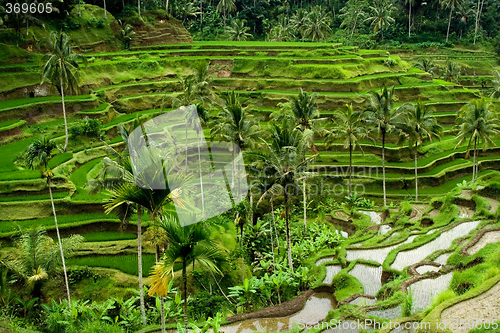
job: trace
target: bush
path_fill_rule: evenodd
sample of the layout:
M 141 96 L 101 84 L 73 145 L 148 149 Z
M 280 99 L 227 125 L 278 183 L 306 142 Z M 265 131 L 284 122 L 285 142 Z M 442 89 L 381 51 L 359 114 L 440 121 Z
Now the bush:
M 100 135 L 100 121 L 95 119 L 86 119 L 83 124 L 82 126 L 83 130 L 83 133 L 88 136 L 95 137 L 99 137 Z
M 88 25 L 95 28 L 101 29 L 105 27 L 105 20 L 102 18 L 96 19 L 98 18 L 92 18 L 88 21 Z
M 83 128 L 80 126 L 74 126 L 69 129 L 69 133 L 72 139 L 74 139 L 78 136 L 82 134 L 83 134 Z

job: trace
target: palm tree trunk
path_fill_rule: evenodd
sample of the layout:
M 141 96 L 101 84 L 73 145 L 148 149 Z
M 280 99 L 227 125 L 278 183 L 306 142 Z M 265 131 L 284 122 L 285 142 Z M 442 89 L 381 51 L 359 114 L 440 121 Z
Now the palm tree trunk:
M 166 332 L 165 323 L 165 315 L 164 302 L 164 298 L 163 296 L 159 296 L 160 298 L 160 307 L 161 327 L 161 332 L 164 333 Z M 159 247 L 158 243 L 155 247 L 155 258 L 156 262 L 160 262 Z
M 382 136 L 382 155 L 383 173 L 383 192 L 384 206 L 387 206 L 386 193 L 386 186 L 385 167 L 385 133 L 383 133 Z
M 475 139 L 475 150 L 474 154 L 475 164 L 475 179 L 473 180 L 477 180 L 478 176 L 479 166 L 478 168 L 479 160 L 478 162 L 479 155 L 478 157 L 477 142 L 477 136 Z
M 350 142 L 349 147 L 350 158 L 349 167 L 349 196 L 353 197 L 352 196 L 352 145 Z
M 79 13 L 79 17 L 81 17 L 81 7 L 80 0 L 78 0 L 78 5 Z
M 293 264 L 291 250 L 290 228 L 289 221 L 289 207 L 288 196 L 286 187 L 285 185 L 284 192 L 285 211 L 286 229 L 286 239 L 287 243 L 288 261 L 289 266 L 291 271 L 293 272 Z
M 272 250 L 273 266 L 275 263 L 274 246 L 273 232 L 274 222 L 274 214 L 273 203 L 273 199 L 272 197 L 270 201 L 271 205 L 271 211 L 272 215 L 271 228 L 270 227 L 271 233 L 271 244 Z
M 186 122 L 185 131 L 185 168 L 186 174 L 188 171 L 188 126 Z
M 473 164 L 473 170 L 472 181 L 475 181 L 476 164 L 476 144 L 477 140 L 475 137 L 474 143 L 474 147 Z
M 141 0 L 138 0 L 138 12 L 139 18 L 141 16 L 140 1 Z
M 454 6 L 451 6 L 449 18 L 449 22 L 447 31 L 446 42 L 448 42 L 449 34 L 451 23 L 452 13 L 454 9 Z
M 185 332 L 188 332 L 188 325 L 187 306 L 187 288 L 186 263 L 184 259 L 182 266 L 183 264 L 182 273 L 183 278 L 184 300 L 183 308 L 184 324 Z
M 106 0 L 102 0 L 104 1 L 104 15 L 105 21 L 107 18 L 107 16 L 106 11 L 107 13 L 106 6 Z
M 62 101 L 63 116 L 64 120 L 65 132 L 65 144 L 63 150 L 65 151 L 67 150 L 68 142 L 68 130 L 67 123 L 65 106 L 64 95 L 64 88 L 63 84 L 62 75 L 60 77 L 60 85 Z
M 415 168 L 415 201 L 418 201 L 418 173 L 417 160 L 418 146 L 416 141 L 415 146 L 415 152 L 414 156 Z
M 28 36 L 29 28 L 29 21 L 30 20 L 26 19 L 26 36 Z
M 138 273 L 139 285 L 140 303 L 140 307 L 142 320 L 142 324 L 145 326 L 147 324 L 146 319 L 145 307 L 144 298 L 143 282 L 142 259 L 142 239 L 141 216 L 141 205 L 138 205 L 137 211 L 138 215 L 138 228 L 137 232 L 138 242 Z
M 478 6 L 476 16 L 475 28 L 474 39 L 474 45 L 476 44 L 476 40 L 478 28 L 479 17 L 480 9 L 480 4 L 481 0 L 478 0 Z
M 64 275 L 67 294 L 69 309 L 71 313 L 71 302 L 69 286 L 65 261 L 62 245 L 61 239 L 58 226 L 57 219 L 54 202 L 51 189 L 51 181 L 49 176 L 47 179 L 48 186 L 51 202 L 54 218 L 57 236 L 59 244 L 59 248 L 61 256 Z
M 201 159 L 201 153 L 200 149 L 201 143 L 201 137 L 197 131 L 198 143 L 198 149 L 199 169 L 200 185 L 201 193 L 202 207 L 202 211 L 203 219 L 205 216 L 204 197 L 203 182 L 202 178 Z
M 232 160 L 231 165 L 232 169 L 231 171 L 232 175 L 231 186 L 231 191 L 233 191 L 234 187 L 234 182 L 235 164 L 235 148 L 233 145 L 232 156 Z M 235 196 L 232 193 L 233 197 Z
M 304 178 L 303 181 L 303 201 L 304 219 L 304 230 L 307 231 L 307 221 L 306 204 L 306 178 Z
M 169 0 L 166 0 L 166 3 L 165 10 L 168 16 L 168 10 Z
M 408 25 L 408 35 L 410 39 L 411 36 L 411 8 L 412 10 L 411 4 L 411 0 L 409 2 L 409 8 Z

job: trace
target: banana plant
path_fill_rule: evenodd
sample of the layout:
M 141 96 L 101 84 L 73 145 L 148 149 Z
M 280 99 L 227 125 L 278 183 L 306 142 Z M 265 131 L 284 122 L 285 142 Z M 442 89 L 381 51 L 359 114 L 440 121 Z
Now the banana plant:
M 253 302 L 254 295 L 257 291 L 256 286 L 255 288 L 257 278 L 255 276 L 250 279 L 244 278 L 243 285 L 239 285 L 234 287 L 229 287 L 230 292 L 228 296 L 237 298 L 239 302 L 238 305 L 246 304 L 247 313 L 250 312 L 251 307 L 250 307 Z

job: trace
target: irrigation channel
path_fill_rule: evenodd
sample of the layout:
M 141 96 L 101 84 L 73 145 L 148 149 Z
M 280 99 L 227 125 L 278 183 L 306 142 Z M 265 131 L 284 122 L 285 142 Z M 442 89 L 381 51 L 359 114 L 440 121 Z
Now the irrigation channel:
M 324 321 L 330 310 L 336 308 L 337 301 L 330 292 L 315 292 L 308 298 L 301 310 L 287 317 L 250 319 L 239 321 L 224 326 L 219 329 L 225 333 L 251 333 L 257 331 L 279 332 L 289 330 L 296 326 L 305 327 L 312 327 L 316 324 Z M 369 260 L 380 264 L 379 266 L 356 263 L 348 273 L 359 281 L 363 286 L 365 294 L 374 296 L 382 286 L 382 265 L 390 251 L 406 244 L 412 243 L 419 235 L 411 235 L 403 242 L 382 247 L 367 249 L 347 249 L 347 261 L 362 260 Z M 467 235 L 479 225 L 479 220 L 457 224 L 448 228 L 432 241 L 409 250 L 399 252 L 391 267 L 400 270 L 422 261 L 435 251 L 448 249 L 454 240 Z M 414 311 L 424 310 L 430 303 L 434 296 L 447 289 L 451 280 L 453 273 L 448 273 L 433 279 L 427 277 L 412 284 L 408 288 L 413 297 Z M 316 262 L 317 266 L 325 263 L 326 269 L 326 275 L 322 283 L 330 285 L 335 277 L 343 268 L 338 265 L 327 265 L 334 257 L 325 257 Z M 392 320 L 402 316 L 401 306 L 382 310 L 371 310 L 366 313 L 369 315 Z M 347 320 L 342 327 L 332 328 L 325 330 L 326 333 L 359 333 L 357 322 Z M 364 297 L 357 297 L 349 303 L 364 306 L 370 306 L 375 304 L 377 300 Z M 416 268 L 417 274 L 423 274 L 441 269 L 432 265 L 421 265 Z M 433 261 L 440 265 L 444 265 L 452 253 L 443 253 Z M 363 212 L 371 217 L 374 223 L 381 224 L 380 214 L 373 212 Z M 485 236 L 496 240 L 497 233 Z M 394 330 L 390 333 L 405 332 L 412 331 Z M 441 232 L 440 230 L 434 229 L 426 233 Z M 370 331 L 370 326 L 364 329 Z

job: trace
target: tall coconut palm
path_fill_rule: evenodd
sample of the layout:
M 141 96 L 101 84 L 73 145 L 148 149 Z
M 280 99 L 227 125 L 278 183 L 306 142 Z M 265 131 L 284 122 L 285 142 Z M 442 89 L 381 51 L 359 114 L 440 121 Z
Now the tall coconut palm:
M 411 22 L 412 6 L 416 5 L 415 4 L 415 0 L 405 0 L 405 3 L 407 3 L 409 8 L 408 21 L 408 37 L 411 37 Z
M 151 286 L 149 292 L 150 296 L 157 295 L 162 296 L 166 296 L 167 288 L 169 282 L 173 277 L 174 272 L 178 266 L 176 265 L 181 265 L 182 271 L 183 295 L 184 300 L 183 307 L 185 332 L 187 332 L 188 315 L 187 310 L 187 266 L 197 264 L 209 272 L 223 275 L 219 267 L 224 261 L 223 252 L 210 237 L 210 232 L 206 225 L 202 223 L 198 223 L 182 227 L 177 219 L 167 215 L 160 221 L 160 227 L 164 229 L 166 233 L 166 237 L 170 245 L 163 255 L 160 261 L 154 266 L 149 280 Z
M 49 38 L 44 41 L 43 45 L 48 49 L 48 53 L 42 58 L 43 65 L 41 75 L 41 84 L 48 80 L 54 86 L 58 88 L 62 98 L 62 105 L 65 130 L 65 140 L 64 151 L 66 151 L 68 143 L 68 131 L 64 95 L 66 89 L 71 93 L 78 93 L 78 83 L 79 75 L 78 71 L 80 67 L 78 61 L 80 60 L 86 63 L 86 58 L 81 55 L 73 53 L 71 43 L 69 37 L 63 32 L 58 33 L 52 32 Z
M 449 21 L 448 25 L 446 38 L 446 42 L 448 42 L 450 29 L 451 25 L 451 21 L 453 12 L 454 12 L 456 7 L 463 6 L 463 0 L 439 0 L 439 4 L 440 3 L 442 7 L 450 8 Z
M 417 59 L 417 63 L 414 65 L 415 67 L 431 74 L 432 75 L 436 74 L 437 67 L 432 60 L 433 59 L 423 58 L 425 57 L 421 57 Z
M 493 85 L 492 94 L 491 93 L 491 98 L 500 98 L 500 73 L 499 71 L 495 71 L 494 74 L 495 75 L 493 79 L 491 81 Z
M 341 14 L 339 16 L 343 19 L 340 27 L 344 27 L 348 28 L 351 32 L 351 39 L 360 21 L 364 19 L 366 15 L 365 10 L 368 6 L 365 0 L 349 0 L 345 6 L 340 10 Z
M 456 122 L 457 136 L 458 143 L 455 148 L 462 144 L 469 137 L 469 141 L 467 147 L 467 154 L 469 154 L 473 142 L 474 144 L 473 174 L 472 181 L 477 180 L 478 174 L 478 145 L 482 145 L 483 150 L 487 149 L 488 145 L 491 144 L 496 146 L 492 138 L 500 134 L 500 122 L 493 109 L 492 103 L 488 101 L 484 98 L 472 100 L 460 109 Z
M 247 32 L 251 29 L 249 27 L 245 26 L 246 20 L 236 19 L 234 19 L 231 23 L 231 24 L 227 29 L 228 34 L 229 32 L 229 39 L 232 41 L 246 41 L 247 39 L 248 38 L 253 36 Z
M 283 194 L 284 198 L 285 208 L 286 237 L 288 253 L 288 265 L 293 272 L 293 263 L 291 253 L 290 222 L 290 196 L 297 192 L 298 184 L 299 179 L 308 175 L 305 170 L 308 163 L 314 159 L 316 155 L 310 157 L 305 159 L 303 157 L 306 151 L 310 149 L 312 130 L 307 130 L 301 131 L 291 125 L 288 118 L 283 118 L 283 124 L 271 123 L 270 128 L 272 143 L 264 142 L 265 146 L 263 151 L 253 151 L 249 155 L 253 157 L 258 168 L 267 171 L 261 173 L 264 177 L 263 181 L 269 185 L 268 188 L 261 197 L 258 202 L 259 204 L 268 194 L 273 196 Z
M 46 178 L 49 192 L 56 230 L 63 269 L 69 308 L 71 308 L 71 300 L 66 268 L 63 249 L 57 221 L 57 217 L 52 193 L 51 186 L 51 181 L 53 173 L 48 166 L 48 162 L 52 156 L 52 151 L 56 148 L 55 143 L 43 137 L 42 139 L 35 139 L 27 148 L 25 152 L 25 159 L 27 164 L 30 169 L 33 169 L 41 167 L 42 178 Z
M 235 0 L 219 0 L 219 3 L 218 3 L 216 8 L 217 12 L 223 12 L 224 16 L 224 26 L 226 23 L 227 15 L 230 13 L 235 12 L 237 9 L 235 2 Z
M 415 200 L 418 201 L 418 168 L 417 164 L 418 152 L 418 143 L 427 140 L 432 141 L 432 139 L 440 139 L 442 132 L 442 127 L 438 124 L 436 119 L 432 114 L 435 110 L 420 101 L 416 103 L 418 104 L 408 103 L 399 108 L 397 117 L 399 122 L 398 126 L 406 136 L 410 147 L 414 146 L 415 178 Z
M 335 140 L 342 140 L 344 144 L 344 149 L 349 149 L 349 196 L 352 196 L 352 152 L 358 147 L 363 151 L 359 141 L 368 137 L 368 131 L 364 117 L 363 112 L 353 110 L 352 104 L 346 106 L 346 111 L 337 111 L 334 115 L 335 126 L 333 130 L 326 140 L 327 147 Z
M 457 64 L 456 63 L 451 61 L 447 61 L 445 65 L 443 75 L 443 79 L 447 81 L 457 83 L 460 75 L 461 73 L 461 67 Z
M 233 91 L 219 95 L 221 96 L 222 102 L 222 109 L 218 116 L 218 118 L 214 120 L 215 125 L 211 128 L 211 136 L 219 136 L 222 141 L 230 142 L 237 145 L 242 149 L 253 148 L 258 140 L 261 138 L 264 133 L 256 121 L 251 116 L 246 109 L 241 106 L 238 94 Z M 231 188 L 234 188 L 235 158 L 235 149 L 233 149 L 232 164 L 232 179 Z
M 304 36 L 310 38 L 312 42 L 323 40 L 326 41 L 327 38 L 332 31 L 330 27 L 332 21 L 329 14 L 321 6 L 317 6 L 312 9 L 306 17 L 304 29 Z
M 374 127 L 378 134 L 382 139 L 382 158 L 383 180 L 383 190 L 384 206 L 387 206 L 386 193 L 385 170 L 385 143 L 387 135 L 395 131 L 396 129 L 396 115 L 397 115 L 393 106 L 395 100 L 397 99 L 394 93 L 394 86 L 390 87 L 391 88 L 384 87 L 377 91 L 370 91 L 368 98 L 368 108 L 366 113 L 367 123 Z
M 367 21 L 374 27 L 373 31 L 375 35 L 379 30 L 381 32 L 382 40 L 384 39 L 384 32 L 389 26 L 395 22 L 395 20 L 392 16 L 394 9 L 394 5 L 390 1 L 382 0 L 375 0 L 374 5 L 370 7 L 371 12 L 371 16 L 364 20 Z

